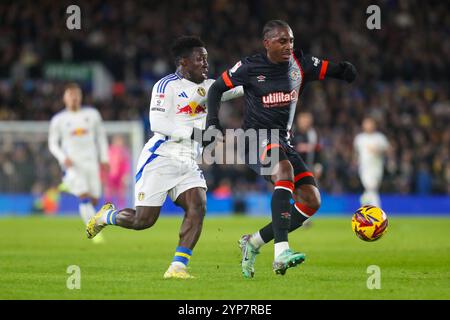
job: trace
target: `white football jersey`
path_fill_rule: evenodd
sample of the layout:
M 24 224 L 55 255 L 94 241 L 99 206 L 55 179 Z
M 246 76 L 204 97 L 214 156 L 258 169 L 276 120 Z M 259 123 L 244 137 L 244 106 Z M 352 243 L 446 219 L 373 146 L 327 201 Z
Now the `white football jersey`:
M 358 155 L 359 162 L 359 166 L 368 169 L 372 167 L 375 168 L 379 168 L 383 166 L 384 158 L 385 153 L 389 146 L 389 143 L 385 135 L 379 132 L 367 133 L 362 132 L 356 135 L 354 142 L 354 147 Z
M 48 142 L 50 151 L 57 159 L 62 166 L 67 157 L 77 166 L 89 166 L 98 165 L 99 160 L 102 162 L 108 162 L 108 144 L 100 113 L 96 109 L 89 107 L 83 107 L 77 111 L 62 110 L 51 118 Z
M 200 129 L 205 129 L 207 112 L 207 94 L 209 89 L 215 80 L 208 79 L 199 84 L 190 81 L 184 78 L 179 73 L 175 73 L 167 76 L 158 81 L 154 86 L 152 91 L 149 115 L 151 129 L 155 134 L 147 143 L 145 147 L 152 153 L 159 155 L 177 159 L 183 158 L 188 159 L 195 160 L 200 153 L 201 147 L 199 143 L 190 139 L 194 127 Z M 243 95 L 243 87 L 237 87 L 224 93 L 222 97 L 222 101 L 229 100 Z

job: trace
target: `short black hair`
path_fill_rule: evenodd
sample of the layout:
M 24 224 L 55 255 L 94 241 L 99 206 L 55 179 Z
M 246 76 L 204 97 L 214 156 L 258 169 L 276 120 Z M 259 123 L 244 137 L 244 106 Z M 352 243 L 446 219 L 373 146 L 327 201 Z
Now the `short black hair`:
M 205 47 L 205 45 L 203 41 L 198 37 L 194 36 L 181 36 L 175 40 L 172 46 L 172 54 L 176 65 L 178 66 L 179 62 L 181 58 L 189 56 L 192 52 L 193 49 L 197 47 Z
M 282 20 L 270 20 L 264 25 L 262 34 L 263 38 L 264 39 L 269 36 L 268 34 L 275 29 L 282 28 L 289 28 L 290 30 L 290 27 L 288 23 Z

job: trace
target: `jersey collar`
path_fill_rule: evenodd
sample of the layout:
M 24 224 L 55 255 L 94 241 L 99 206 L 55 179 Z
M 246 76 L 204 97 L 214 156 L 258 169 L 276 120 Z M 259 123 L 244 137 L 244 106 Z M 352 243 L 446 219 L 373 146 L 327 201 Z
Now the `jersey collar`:
M 177 70 L 175 73 L 175 74 L 178 78 L 179 79 L 183 79 L 183 77 L 179 71 Z
M 289 66 L 289 61 L 285 62 L 277 63 L 272 62 L 268 57 L 267 54 L 267 52 L 263 52 L 262 55 L 264 60 L 269 64 L 276 67 L 283 68 L 287 66 Z

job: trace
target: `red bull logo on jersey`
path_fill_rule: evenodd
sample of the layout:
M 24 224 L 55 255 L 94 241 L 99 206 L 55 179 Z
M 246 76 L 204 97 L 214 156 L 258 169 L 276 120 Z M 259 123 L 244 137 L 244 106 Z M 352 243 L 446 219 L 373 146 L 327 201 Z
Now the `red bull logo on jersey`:
M 182 107 L 178 107 L 178 110 L 177 114 L 187 114 L 191 116 L 194 116 L 198 114 L 206 113 L 206 107 L 202 105 L 200 105 L 195 102 L 191 102 L 187 105 Z
M 87 134 L 88 132 L 88 130 L 84 128 L 75 128 L 71 133 L 72 136 L 82 136 Z
M 271 93 L 267 95 L 262 97 L 263 106 L 267 108 L 271 107 L 284 106 L 289 104 L 292 102 L 297 100 L 298 96 L 298 92 L 294 89 L 289 93 L 283 92 L 279 92 Z

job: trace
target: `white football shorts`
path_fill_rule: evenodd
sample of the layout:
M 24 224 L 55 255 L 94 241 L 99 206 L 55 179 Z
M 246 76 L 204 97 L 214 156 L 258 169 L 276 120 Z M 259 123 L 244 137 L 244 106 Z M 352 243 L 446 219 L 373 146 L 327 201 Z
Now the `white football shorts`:
M 196 162 L 192 160 L 178 160 L 157 155 L 144 149 L 140 156 L 137 167 L 137 173 L 135 179 L 135 206 L 162 206 L 166 199 L 167 195 L 175 202 L 179 195 L 185 191 L 197 187 L 208 189 L 204 178 L 203 173 Z
M 80 195 L 87 194 L 94 198 L 100 198 L 102 189 L 101 186 L 100 173 L 98 164 L 91 166 L 73 166 L 65 170 L 65 172 L 62 180 L 69 192 L 79 197 Z

